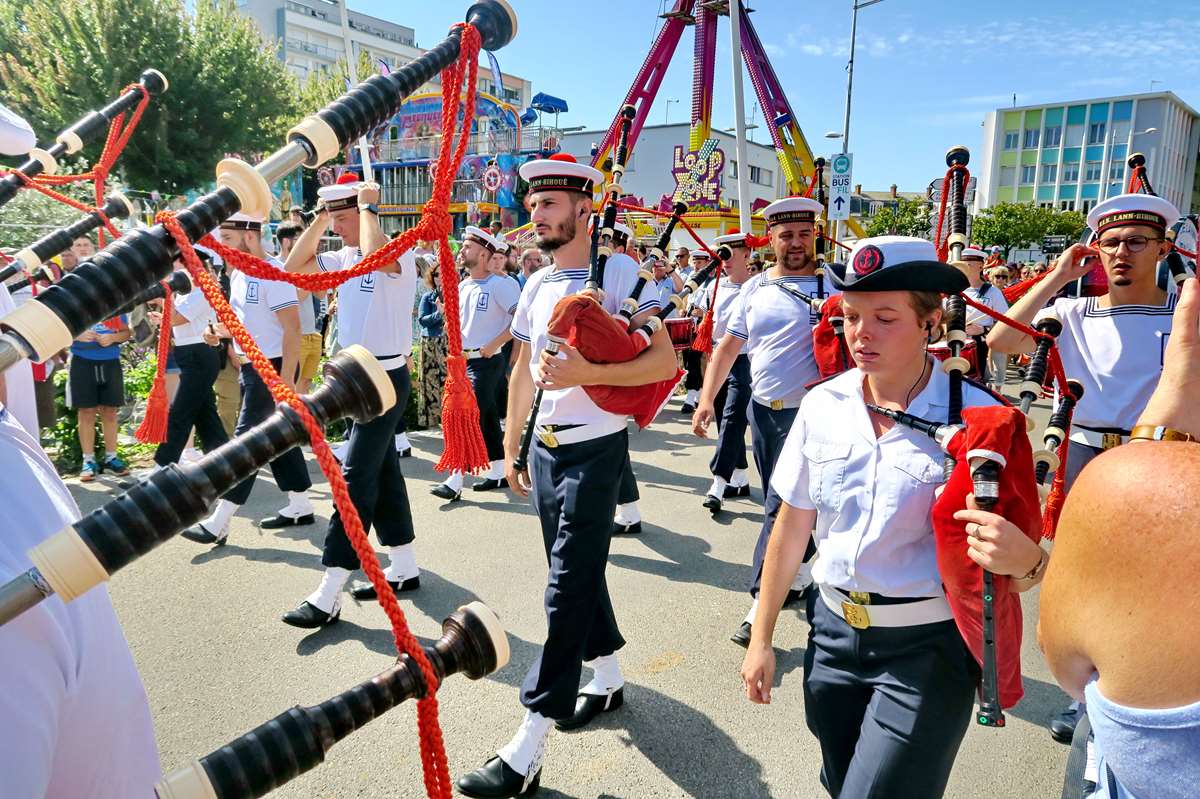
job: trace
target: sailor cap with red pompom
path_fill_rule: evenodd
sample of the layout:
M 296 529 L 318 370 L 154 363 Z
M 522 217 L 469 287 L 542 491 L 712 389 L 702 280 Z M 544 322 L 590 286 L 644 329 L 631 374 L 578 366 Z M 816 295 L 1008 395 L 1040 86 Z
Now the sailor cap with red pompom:
M 318 196 L 324 203 L 325 209 L 331 212 L 351 208 L 358 209 L 358 195 L 360 188 L 364 185 L 357 174 L 352 172 L 347 172 L 339 176 L 335 184 L 318 188 L 317 192 Z
M 960 271 L 940 261 L 934 245 L 925 239 L 903 236 L 880 236 L 859 240 L 852 250 L 846 264 L 831 264 L 826 267 L 834 285 L 844 292 L 893 291 L 914 291 L 937 292 L 949 294 L 961 292 L 969 286 L 968 278 Z
M 519 167 L 519 174 L 529 185 L 528 194 L 543 191 L 571 191 L 591 195 L 595 187 L 603 181 L 603 173 L 588 165 L 578 163 L 573 156 L 565 153 L 559 153 L 548 158 L 529 161 Z
M 741 232 L 737 227 L 731 229 L 729 233 L 716 237 L 714 240 L 718 246 L 725 245 L 734 248 L 747 246 L 747 234 Z
M 820 202 L 810 198 L 800 197 L 788 197 L 772 202 L 763 209 L 763 216 L 769 227 L 779 224 L 794 222 L 815 222 L 824 209 Z
M 1099 203 L 1092 208 L 1087 217 L 1088 226 L 1098 235 L 1110 228 L 1131 225 L 1146 225 L 1163 232 L 1181 216 L 1176 206 L 1169 201 L 1159 196 L 1141 193 L 1127 193 L 1110 198 Z

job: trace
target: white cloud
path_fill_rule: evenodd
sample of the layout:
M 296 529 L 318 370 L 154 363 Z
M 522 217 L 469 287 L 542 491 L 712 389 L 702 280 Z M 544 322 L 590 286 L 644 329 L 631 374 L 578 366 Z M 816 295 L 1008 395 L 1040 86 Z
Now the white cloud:
M 810 44 L 805 44 L 800 47 L 801 52 L 807 55 L 818 57 L 822 57 L 828 54 L 828 51 L 826 47 L 822 45 Z
M 767 54 L 771 56 L 778 57 L 783 56 L 785 52 L 784 48 L 772 43 L 763 43 L 763 47 Z

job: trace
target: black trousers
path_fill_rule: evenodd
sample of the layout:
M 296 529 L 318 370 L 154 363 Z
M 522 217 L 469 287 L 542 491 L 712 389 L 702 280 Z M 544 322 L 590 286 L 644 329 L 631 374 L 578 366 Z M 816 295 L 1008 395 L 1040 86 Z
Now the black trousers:
M 241 366 L 240 381 L 242 402 L 234 435 L 237 436 L 266 419 L 275 410 L 276 404 L 269 390 L 250 363 Z M 270 468 L 279 490 L 287 492 L 307 491 L 312 486 L 302 451 L 297 447 L 292 447 L 270 463 Z M 239 505 L 245 504 L 251 494 L 257 475 L 253 475 L 226 493 L 225 498 Z M 276 371 L 282 370 L 282 358 L 275 358 L 270 360 Z
M 505 382 L 505 359 L 502 353 L 498 353 L 488 358 L 477 358 L 468 360 L 466 365 L 468 377 L 473 387 L 480 414 L 480 427 L 490 461 L 504 460 L 503 432 L 500 426 L 502 410 L 499 404 L 500 394 L 500 385 Z
M 631 459 L 627 450 L 621 470 L 619 481 L 617 504 L 623 505 L 639 501 L 640 494 L 635 475 L 632 470 Z
M 163 466 L 178 462 L 191 430 L 194 426 L 203 451 L 207 452 L 225 443 L 228 437 L 218 414 L 213 386 L 220 371 L 220 356 L 218 350 L 203 343 L 175 346 L 175 360 L 180 370 L 180 382 L 169 412 L 166 439 L 155 451 L 154 460 L 157 465 Z
M 411 378 L 406 364 L 387 371 L 396 395 L 396 402 L 391 409 L 369 422 L 353 424 L 343 466 L 343 471 L 352 501 L 367 532 L 374 526 L 377 538 L 382 546 L 398 546 L 410 543 L 415 539 L 410 506 L 394 440 L 399 422 L 403 415 L 411 388 Z M 347 537 L 341 516 L 335 509 L 329 523 L 323 549 L 322 564 L 327 567 L 338 567 L 355 570 L 361 565 Z
M 952 621 L 906 627 L 854 629 L 817 598 L 813 604 L 813 624 L 805 654 L 804 671 L 805 716 L 808 726 L 820 742 L 822 757 L 821 779 L 831 796 L 846 799 L 893 799 L 898 796 L 934 799 L 943 795 L 959 747 L 971 720 L 979 670 Z
M 748 406 L 751 400 L 749 357 L 741 353 L 734 362 L 728 377 L 715 398 L 715 408 L 718 430 L 717 447 L 709 466 L 711 473 L 728 481 L 735 469 L 744 469 L 748 467 L 745 442 L 745 433 L 748 422 Z
M 764 520 L 755 547 L 753 558 L 753 576 L 750 589 L 751 596 L 757 596 L 761 580 L 762 567 L 771 531 L 782 501 L 778 494 L 770 486 L 771 474 L 798 412 L 798 408 L 774 410 L 756 401 L 750 401 L 750 420 L 752 431 L 752 443 L 755 463 L 763 482 L 764 500 Z M 816 548 L 811 540 L 804 560 L 810 559 Z
M 682 350 L 682 358 L 683 368 L 686 372 L 684 384 L 686 390 L 701 390 L 703 381 L 702 367 L 703 353 L 689 348 Z
M 548 449 L 539 441 L 532 447 L 530 467 L 533 503 L 539 517 L 549 569 L 545 600 L 547 619 L 547 636 L 541 652 L 522 682 L 521 702 L 527 709 L 558 720 L 573 714 L 583 661 L 614 653 L 626 643 L 619 631 L 605 579 L 619 481 L 611 479 L 628 457 L 628 433 L 622 431 L 595 439 Z

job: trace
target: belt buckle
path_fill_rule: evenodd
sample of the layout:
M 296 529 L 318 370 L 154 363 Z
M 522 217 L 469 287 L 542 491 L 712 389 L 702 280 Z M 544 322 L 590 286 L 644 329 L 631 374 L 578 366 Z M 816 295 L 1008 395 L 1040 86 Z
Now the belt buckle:
M 871 626 L 868 612 L 866 607 L 850 601 L 842 601 L 842 608 L 845 621 L 853 628 L 861 630 L 869 628 Z
M 559 444 L 559 443 L 552 429 L 540 428 L 535 432 L 540 441 L 548 448 L 556 448 Z
M 783 409 L 784 405 L 783 400 L 774 400 L 770 402 L 770 409 L 774 411 L 778 411 Z
M 1114 448 L 1122 444 L 1122 437 L 1120 434 L 1108 433 L 1102 433 L 1102 450 L 1108 450 Z
M 867 605 L 871 604 L 869 592 L 853 591 L 849 591 L 848 594 L 852 602 L 861 605 Z

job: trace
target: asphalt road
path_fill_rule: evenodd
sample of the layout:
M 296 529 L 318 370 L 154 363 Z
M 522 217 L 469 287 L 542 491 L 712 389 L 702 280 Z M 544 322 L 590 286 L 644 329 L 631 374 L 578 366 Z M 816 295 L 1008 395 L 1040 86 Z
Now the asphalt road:
M 785 611 L 777 633 L 779 677 L 771 706 L 752 706 L 741 694 L 738 671 L 744 652 L 727 639 L 747 611 L 747 567 L 759 524 L 761 494 L 730 502 L 715 520 L 701 505 L 711 447 L 693 439 L 674 401 L 654 427 L 631 437 L 646 529 L 641 536 L 614 539 L 607 575 L 627 645 L 620 655 L 627 683 L 625 707 L 580 733 L 551 733 L 539 797 L 820 797 L 818 743 L 805 727 L 801 665 L 807 629 L 799 611 Z M 294 705 L 312 705 L 388 667 L 394 655 L 389 627 L 380 607 L 346 598 L 340 623 L 309 633 L 282 624 L 278 618 L 312 591 L 321 575 L 320 546 L 332 505 L 327 486 L 310 456 L 318 523 L 281 532 L 261 531 L 254 522 L 286 504 L 265 470 L 223 549 L 211 550 L 177 538 L 118 574 L 109 587 L 149 695 L 163 768 L 171 771 Z M 507 740 L 523 716 L 517 689 L 545 634 L 543 595 L 546 567 L 537 523 L 529 506 L 506 492 L 465 493 L 463 502 L 448 507 L 428 493 L 441 440 L 436 434 L 413 434 L 414 457 L 403 462 L 418 535 L 422 588 L 401 602 L 414 633 L 427 642 L 437 637 L 442 618 L 467 601 L 482 599 L 499 614 L 510 636 L 513 660 L 497 674 L 474 683 L 458 675 L 439 691 L 441 722 L 452 775 L 477 767 Z M 1025 596 L 1025 699 L 1009 713 L 1006 729 L 970 728 L 959 754 L 947 796 L 1058 797 L 1068 749 L 1050 740 L 1045 724 L 1066 703 L 1035 648 L 1036 590 Z M 420 797 L 423 793 L 414 704 L 397 708 L 332 748 L 324 764 L 273 793 L 279 797 Z M 120 491 L 114 482 L 105 478 L 86 486 L 71 481 L 72 491 L 86 513 Z

